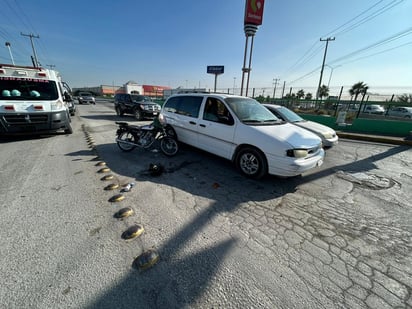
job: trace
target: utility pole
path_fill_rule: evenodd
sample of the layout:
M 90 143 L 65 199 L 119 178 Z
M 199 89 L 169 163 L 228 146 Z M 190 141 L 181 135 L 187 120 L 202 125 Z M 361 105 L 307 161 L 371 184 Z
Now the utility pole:
M 285 89 L 286 81 L 284 81 L 283 85 L 281 98 L 285 97 L 284 96 Z
M 279 78 L 274 78 L 273 81 L 274 86 L 273 99 L 275 99 L 276 87 L 278 83 L 280 80 Z
M 34 45 L 33 40 L 33 38 L 40 38 L 39 35 L 36 36 L 32 34 L 23 34 L 21 31 L 21 35 L 24 36 L 30 37 L 31 45 L 32 46 L 34 59 L 35 67 L 39 67 L 39 63 L 37 57 L 37 56 Z
M 325 62 L 328 46 L 329 41 L 334 41 L 335 39 L 335 37 L 329 37 L 325 39 L 320 38 L 320 41 L 326 41 L 325 51 L 324 54 L 321 70 L 319 83 L 316 95 L 316 100 L 318 100 L 322 81 L 323 72 L 325 64 Z

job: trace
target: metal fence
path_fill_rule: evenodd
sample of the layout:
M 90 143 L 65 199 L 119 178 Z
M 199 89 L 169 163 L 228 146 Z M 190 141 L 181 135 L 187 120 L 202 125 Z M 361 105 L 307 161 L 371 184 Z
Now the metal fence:
M 265 87 L 249 88 L 247 96 L 255 98 L 258 97 L 263 97 L 267 99 L 279 99 L 289 95 L 296 94 L 298 91 L 303 90 L 305 95 L 309 93 L 312 94 L 312 98 L 316 98 L 316 88 L 312 87 L 290 87 L 286 89 L 278 86 L 277 88 Z M 365 101 L 382 102 L 387 102 L 396 101 L 398 97 L 403 94 L 412 94 L 412 88 L 400 87 L 395 87 L 393 88 L 387 88 L 377 89 L 377 91 L 383 90 L 387 93 L 381 94 L 369 91 L 365 97 Z M 339 87 L 329 87 L 329 96 L 339 98 L 348 101 L 352 99 L 351 95 L 348 93 L 352 86 L 343 86 Z M 241 94 L 241 88 L 217 88 L 216 92 L 232 94 L 237 95 Z M 206 89 L 210 92 L 213 92 L 213 89 Z M 246 96 L 244 88 L 242 94 Z M 392 90 L 395 92 L 390 92 Z

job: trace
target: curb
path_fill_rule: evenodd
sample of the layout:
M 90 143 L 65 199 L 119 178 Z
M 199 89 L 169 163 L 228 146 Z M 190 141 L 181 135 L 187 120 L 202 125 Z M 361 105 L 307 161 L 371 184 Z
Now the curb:
M 375 142 L 391 144 L 398 145 L 405 145 L 412 146 L 412 139 L 404 138 L 400 137 L 380 136 L 368 135 L 352 133 L 342 132 L 338 131 L 336 132 L 339 137 L 339 138 L 350 139 Z

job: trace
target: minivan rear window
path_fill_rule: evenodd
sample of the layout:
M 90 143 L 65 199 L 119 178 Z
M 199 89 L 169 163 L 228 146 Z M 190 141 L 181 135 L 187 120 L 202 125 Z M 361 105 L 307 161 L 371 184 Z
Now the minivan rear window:
M 164 109 L 165 111 L 179 114 L 191 117 L 197 118 L 199 115 L 200 107 L 204 98 L 200 96 L 178 96 L 169 98 L 165 105 Z

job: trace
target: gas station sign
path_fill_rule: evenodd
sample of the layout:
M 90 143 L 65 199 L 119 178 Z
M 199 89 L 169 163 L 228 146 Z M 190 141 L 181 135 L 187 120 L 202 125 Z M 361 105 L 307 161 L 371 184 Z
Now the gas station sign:
M 249 24 L 258 25 L 256 26 L 262 25 L 263 15 L 264 4 L 264 0 L 246 0 L 245 16 L 244 20 L 244 24 Z

